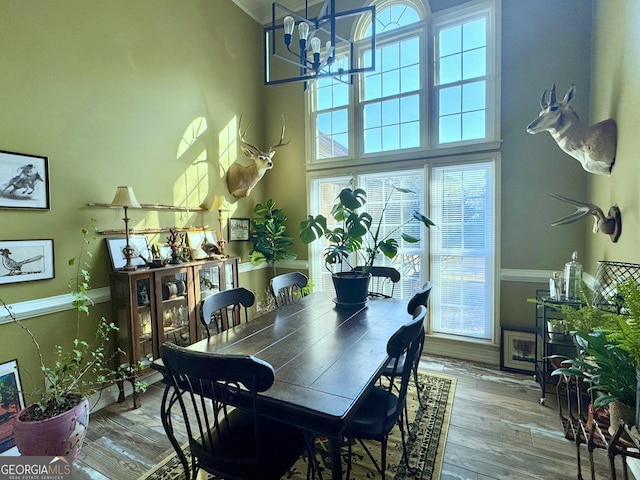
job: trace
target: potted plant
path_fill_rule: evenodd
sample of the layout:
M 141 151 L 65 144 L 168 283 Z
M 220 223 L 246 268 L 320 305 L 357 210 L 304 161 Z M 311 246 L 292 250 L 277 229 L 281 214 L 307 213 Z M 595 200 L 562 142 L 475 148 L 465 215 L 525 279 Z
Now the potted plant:
M 562 367 L 555 370 L 551 375 L 573 375 L 583 379 L 590 384 L 589 391 L 595 393 L 593 403 L 594 411 L 609 406 L 610 426 L 615 430 L 621 418 L 628 423 L 635 421 L 634 410 L 636 403 L 636 371 L 634 361 L 627 352 L 611 341 L 603 331 L 590 332 L 576 331 L 574 337 L 581 350 L 580 356 L 562 361 Z
M 292 237 L 287 235 L 285 225 L 287 218 L 282 209 L 275 208 L 275 203 L 272 199 L 268 199 L 264 204 L 258 203 L 254 208 L 254 213 L 258 216 L 251 220 L 252 230 L 250 238 L 253 244 L 253 250 L 250 254 L 250 258 L 253 265 L 259 265 L 267 261 L 273 268 L 273 276 L 276 276 L 276 262 L 280 260 L 293 260 L 298 256 L 289 250 L 293 243 Z
M 428 217 L 416 211 L 407 221 L 387 232 L 382 231 L 382 220 L 394 193 L 407 194 L 415 193 L 410 190 L 394 186 L 385 200 L 379 217 L 376 224 L 373 218 L 367 211 L 357 211 L 366 204 L 368 194 L 362 189 L 353 187 L 353 178 L 347 187 L 341 190 L 331 210 L 330 214 L 334 227 L 330 226 L 326 217 L 321 214 L 315 216 L 309 215 L 307 219 L 300 223 L 300 239 L 305 245 L 320 238 L 326 238 L 330 244 L 324 251 L 325 266 L 331 272 L 336 292 L 336 305 L 341 306 L 361 305 L 366 301 L 371 268 L 380 252 L 388 258 L 393 258 L 397 255 L 399 244 L 396 235 L 400 235 L 403 240 L 410 243 L 416 243 L 420 239 L 402 231 L 405 226 L 411 222 L 419 222 L 428 228 L 434 224 Z
M 15 443 L 22 455 L 39 456 L 69 456 L 72 462 L 76 459 L 86 433 L 89 416 L 89 406 L 88 397 L 114 381 L 119 372 L 110 366 L 112 358 L 121 351 L 109 352 L 108 345 L 114 331 L 118 330 L 117 326 L 103 317 L 98 322 L 95 338 L 91 341 L 79 338 L 70 339 L 68 347 L 56 346 L 54 360 L 49 363 L 45 362 L 42 352 L 44 348 L 28 327 L 18 320 L 10 307 L 4 300 L 0 299 L 2 305 L 12 320 L 30 337 L 40 361 L 40 368 L 45 380 L 44 388 L 35 392 L 37 399 L 16 415 L 13 430 Z M 76 312 L 76 332 L 78 335 L 82 316 L 88 316 L 92 301 L 88 295 L 90 275 L 86 258 L 91 258 L 91 253 L 86 248 L 94 237 L 91 229 L 83 229 L 83 241 L 79 257 L 69 260 L 69 265 L 76 267 L 76 276 L 68 283 Z M 147 386 L 139 382 L 134 388 L 142 392 Z
M 551 342 L 561 343 L 565 343 L 570 341 L 569 328 L 569 324 L 565 320 L 559 319 L 548 319 L 547 322 L 547 331 Z

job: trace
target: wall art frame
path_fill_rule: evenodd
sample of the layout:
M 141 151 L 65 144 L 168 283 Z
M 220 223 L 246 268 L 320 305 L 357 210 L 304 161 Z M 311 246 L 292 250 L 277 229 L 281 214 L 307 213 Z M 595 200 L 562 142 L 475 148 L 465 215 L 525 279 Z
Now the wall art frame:
M 187 245 L 189 246 L 191 258 L 195 260 L 200 260 L 208 258 L 209 256 L 202 248 L 203 242 L 211 243 L 217 245 L 217 238 L 215 232 L 209 229 L 204 228 L 200 230 L 190 230 L 186 232 Z
M 50 210 L 50 198 L 48 157 L 0 150 L 0 208 L 21 209 Z
M 535 328 L 525 327 L 501 326 L 500 359 L 500 370 L 509 371 L 519 373 L 535 373 L 536 347 Z M 542 342 L 538 342 L 539 357 L 543 356 L 541 355 Z
M 0 404 L 0 454 L 5 455 L 19 455 L 13 436 L 13 424 L 15 416 L 25 407 L 25 401 L 20 379 L 17 361 L 18 360 L 14 359 L 0 364 L 0 395 L 3 401 Z
M 108 237 L 104 239 L 106 241 L 113 270 L 118 270 L 123 268 L 126 264 L 126 258 L 124 253 L 124 249 L 126 245 L 126 237 Z M 146 266 L 145 260 L 139 256 L 141 255 L 146 258 L 150 257 L 148 240 L 146 236 L 140 235 L 131 235 L 129 238 L 129 244 L 134 249 L 131 260 L 132 265 L 139 267 Z
M 0 285 L 5 284 L 38 280 L 51 279 L 55 277 L 54 264 L 54 251 L 52 239 L 34 239 L 32 240 L 10 240 L 0 241 Z
M 228 241 L 250 241 L 250 219 L 246 218 L 228 218 Z

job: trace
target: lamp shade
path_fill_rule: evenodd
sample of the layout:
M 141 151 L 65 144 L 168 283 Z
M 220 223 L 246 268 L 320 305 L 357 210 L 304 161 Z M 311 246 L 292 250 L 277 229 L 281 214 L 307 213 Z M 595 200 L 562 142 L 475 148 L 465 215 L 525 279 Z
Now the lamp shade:
M 210 209 L 211 210 L 228 211 L 229 209 L 228 205 L 224 196 L 222 195 L 215 195 L 211 206 Z
M 134 193 L 132 187 L 128 186 L 118 186 L 114 198 L 111 203 L 112 206 L 116 206 L 136 208 L 141 208 L 140 204 L 136 198 Z

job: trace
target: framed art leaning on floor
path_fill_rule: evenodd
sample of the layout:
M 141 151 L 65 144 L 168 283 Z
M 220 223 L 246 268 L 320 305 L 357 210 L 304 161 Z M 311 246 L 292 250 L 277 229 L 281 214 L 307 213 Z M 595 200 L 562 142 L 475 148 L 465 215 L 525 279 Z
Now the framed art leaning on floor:
M 527 327 L 511 327 L 503 326 L 501 329 L 501 339 L 500 350 L 501 354 L 500 363 L 500 369 L 520 373 L 533 373 L 535 370 L 535 362 L 536 358 L 535 351 L 536 346 L 535 337 L 535 329 Z M 538 342 L 539 348 L 541 348 L 541 342 Z

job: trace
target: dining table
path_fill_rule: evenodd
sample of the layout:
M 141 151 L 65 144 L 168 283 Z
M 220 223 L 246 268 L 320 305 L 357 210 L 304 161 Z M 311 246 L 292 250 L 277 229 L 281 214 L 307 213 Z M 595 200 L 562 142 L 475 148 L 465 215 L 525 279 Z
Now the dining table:
M 194 351 L 221 354 L 251 355 L 270 364 L 275 372 L 275 381 L 269 389 L 259 394 L 261 414 L 302 429 L 310 439 L 319 436 L 328 437 L 331 457 L 332 479 L 340 479 L 342 475 L 340 448 L 344 436 L 348 434 L 349 421 L 378 379 L 389 358 L 386 351 L 387 342 L 397 329 L 412 318 L 406 311 L 407 301 L 391 298 L 371 298 L 365 304 L 348 308 L 336 305 L 333 295 L 327 292 L 314 292 L 293 303 L 282 306 L 218 334 L 192 344 L 187 348 Z M 172 404 L 169 393 L 171 387 L 167 384 L 161 406 L 164 429 L 182 462 L 187 467 L 186 458 L 174 436 L 173 426 L 164 421 Z M 164 371 L 162 360 L 158 358 L 151 366 L 160 372 Z

